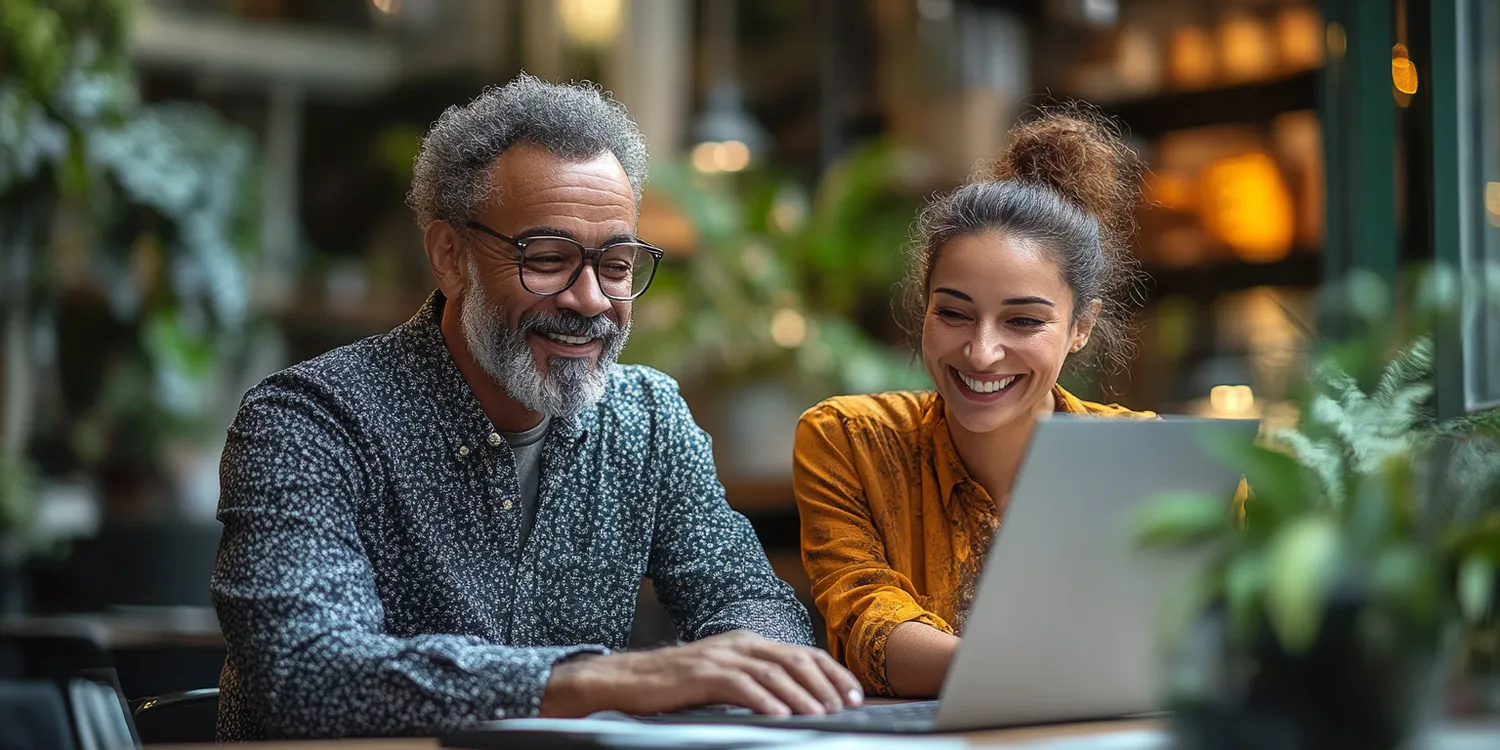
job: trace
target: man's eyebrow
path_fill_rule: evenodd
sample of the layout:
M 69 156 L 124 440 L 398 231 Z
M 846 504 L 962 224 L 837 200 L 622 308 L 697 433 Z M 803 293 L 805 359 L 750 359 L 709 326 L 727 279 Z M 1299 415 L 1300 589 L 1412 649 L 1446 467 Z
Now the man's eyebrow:
M 562 237 L 582 243 L 575 234 L 567 230 L 554 227 L 541 226 L 527 229 L 516 235 L 514 239 L 521 240 L 547 236 L 554 237 Z M 600 247 L 606 247 L 614 244 L 640 242 L 636 236 L 627 232 L 620 232 L 610 237 L 600 244 Z
M 517 240 L 546 236 L 563 237 L 576 240 L 576 238 L 570 231 L 559 228 L 543 226 L 527 228 L 514 236 Z

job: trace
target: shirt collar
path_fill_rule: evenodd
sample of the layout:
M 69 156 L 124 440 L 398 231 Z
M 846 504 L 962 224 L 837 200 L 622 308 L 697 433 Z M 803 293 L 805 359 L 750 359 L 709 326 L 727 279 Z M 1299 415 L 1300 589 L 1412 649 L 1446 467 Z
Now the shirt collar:
M 439 424 L 449 456 L 459 461 L 478 451 L 497 448 L 504 440 L 488 417 L 452 358 L 441 329 L 442 314 L 447 301 L 441 290 L 434 290 L 413 317 L 396 329 L 397 338 L 406 340 L 411 357 L 412 374 L 432 396 L 437 407 L 431 418 Z M 572 447 L 587 437 L 597 417 L 596 407 L 574 416 L 551 418 L 547 442 L 560 439 Z
M 932 391 L 921 416 L 923 429 L 931 436 L 936 474 L 945 508 L 953 503 L 953 494 L 958 487 L 982 492 L 983 488 L 973 481 L 957 452 L 947 422 L 943 399 L 936 391 Z M 1056 412 L 1066 414 L 1085 414 L 1089 412 L 1081 401 L 1060 386 L 1054 385 L 1053 390 Z

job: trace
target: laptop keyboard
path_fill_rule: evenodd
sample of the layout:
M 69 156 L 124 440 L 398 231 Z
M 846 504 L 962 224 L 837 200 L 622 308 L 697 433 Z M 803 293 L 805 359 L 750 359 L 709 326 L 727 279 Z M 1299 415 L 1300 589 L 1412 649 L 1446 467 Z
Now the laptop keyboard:
M 642 717 L 642 721 L 672 723 L 734 723 L 828 731 L 886 733 L 924 733 L 932 731 L 939 701 L 921 701 L 869 705 L 847 709 L 836 714 L 822 715 L 798 715 L 787 717 L 775 717 L 757 714 L 747 709 L 735 707 L 713 707 Z

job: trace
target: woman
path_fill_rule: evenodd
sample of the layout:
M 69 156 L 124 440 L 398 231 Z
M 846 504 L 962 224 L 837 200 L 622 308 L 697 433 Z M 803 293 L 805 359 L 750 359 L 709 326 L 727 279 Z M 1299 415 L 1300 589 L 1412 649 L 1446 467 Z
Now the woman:
M 1127 250 L 1138 196 L 1139 161 L 1110 126 L 1080 112 L 1045 115 L 1016 127 L 1008 150 L 969 183 L 926 207 L 920 217 L 908 275 L 908 302 L 920 322 L 920 353 L 937 390 L 840 397 L 823 402 L 803 415 L 795 435 L 794 486 L 801 516 L 803 556 L 817 605 L 827 621 L 830 650 L 877 695 L 935 696 L 957 647 L 988 545 L 999 525 L 1035 422 L 1053 412 L 1117 418 L 1153 418 L 1153 414 L 1081 401 L 1056 384 L 1061 370 L 1088 352 L 1112 365 L 1122 358 L 1123 327 L 1138 268 Z

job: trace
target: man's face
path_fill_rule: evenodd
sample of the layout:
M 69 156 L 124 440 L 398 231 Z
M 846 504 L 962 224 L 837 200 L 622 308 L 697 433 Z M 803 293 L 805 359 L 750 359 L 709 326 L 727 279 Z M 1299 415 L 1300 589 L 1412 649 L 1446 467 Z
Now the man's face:
M 604 396 L 609 370 L 623 348 L 629 333 L 631 302 L 608 299 L 601 290 L 593 265 L 587 262 L 573 285 L 552 297 L 534 294 L 523 287 L 516 248 L 482 233 L 472 231 L 465 290 L 460 298 L 462 331 L 471 355 L 498 386 L 527 408 L 547 415 L 566 416 L 587 408 Z M 619 161 L 610 153 L 580 161 L 560 157 L 539 146 L 518 143 L 501 156 L 491 174 L 493 194 L 474 220 L 517 240 L 540 235 L 569 237 L 591 248 L 625 240 L 634 240 L 636 208 L 631 186 Z

